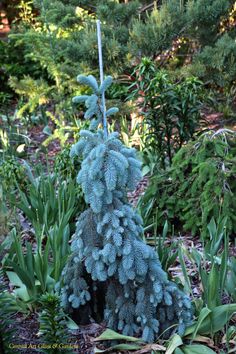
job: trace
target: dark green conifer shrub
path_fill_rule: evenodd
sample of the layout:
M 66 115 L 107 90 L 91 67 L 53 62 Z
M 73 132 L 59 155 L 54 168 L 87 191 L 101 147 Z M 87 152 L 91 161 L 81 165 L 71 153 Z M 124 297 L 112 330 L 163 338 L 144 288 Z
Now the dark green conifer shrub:
M 135 149 L 126 148 L 118 138 L 118 133 L 107 134 L 107 129 L 95 131 L 102 122 L 104 113 L 108 116 L 118 111 L 113 107 L 106 112 L 102 111 L 101 96 L 113 80 L 108 76 L 100 87 L 93 76 L 78 76 L 79 82 L 90 86 L 94 93 L 90 96 L 74 97 L 74 102 L 85 102 L 87 109 L 84 118 L 91 119 L 90 130 L 81 131 L 78 143 L 73 146 L 71 154 L 84 157 L 78 177 L 78 181 L 82 186 L 86 201 L 90 207 L 78 218 L 77 229 L 72 242 L 72 254 L 63 272 L 61 296 L 63 306 L 68 310 L 76 309 L 79 316 L 84 312 L 93 317 L 99 312 L 109 327 L 128 335 L 141 334 L 145 341 L 153 341 L 157 335 L 174 324 L 178 327 L 179 332 L 183 333 L 186 325 L 191 319 L 191 303 L 187 296 L 180 291 L 175 284 L 169 281 L 166 274 L 162 269 L 158 258 L 154 249 L 144 243 L 142 239 L 143 228 L 141 219 L 137 212 L 129 205 L 126 192 L 134 190 L 141 177 L 141 163 L 137 160 Z
M 219 29 L 221 20 L 229 13 L 234 3 L 234 0 L 192 0 L 187 2 L 186 8 L 187 16 L 187 27 L 190 34 L 199 40 L 201 46 L 207 45 L 215 42 L 219 34 Z
M 206 46 L 202 51 L 196 58 L 193 64 L 192 68 L 192 72 L 194 72 L 194 67 L 199 68 L 195 73 L 205 81 L 207 81 L 221 88 L 228 89 L 235 82 L 236 78 L 236 48 L 235 37 L 231 37 L 227 32 L 217 40 L 213 46 Z
M 201 135 L 197 140 L 189 142 L 185 147 L 184 145 L 175 156 L 171 168 L 165 172 L 152 177 L 150 184 L 145 194 L 141 199 L 139 203 L 141 214 L 148 224 L 153 222 L 154 216 L 160 229 L 165 219 L 178 226 L 183 225 L 185 230 L 190 230 L 193 234 L 200 231 L 204 235 L 206 234 L 207 226 L 213 216 L 216 219 L 227 217 L 227 228 L 229 232 L 236 233 L 236 202 L 235 198 L 236 190 L 236 133 L 223 129 L 216 132 L 212 131 L 207 132 Z

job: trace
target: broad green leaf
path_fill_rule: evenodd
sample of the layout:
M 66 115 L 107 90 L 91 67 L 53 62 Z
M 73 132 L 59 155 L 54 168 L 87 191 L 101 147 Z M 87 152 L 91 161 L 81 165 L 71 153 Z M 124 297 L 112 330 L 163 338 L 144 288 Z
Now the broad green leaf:
M 146 165 L 142 168 L 142 175 L 145 176 L 149 173 L 150 173 L 150 167 Z
M 180 348 L 176 348 L 174 352 L 174 354 L 184 354 L 184 353 Z
M 185 282 L 184 287 L 186 293 L 190 294 L 192 292 L 190 280 L 188 275 L 186 266 L 184 260 L 183 256 L 183 252 L 182 247 L 179 247 L 178 253 L 179 259 L 181 266 L 184 277 Z
M 192 345 L 185 345 L 181 347 L 182 350 L 184 354 L 216 354 L 216 352 L 215 352 L 211 349 L 210 348 L 203 345 L 194 344 Z
M 119 345 L 112 346 L 108 348 L 103 350 L 96 348 L 94 349 L 94 353 L 114 353 L 114 351 L 131 351 L 135 350 L 136 351 L 140 349 L 141 347 L 139 345 L 135 344 L 117 344 Z
M 16 295 L 24 301 L 26 302 L 30 300 L 30 296 L 29 295 L 26 287 L 16 273 L 11 271 L 7 271 L 6 273 L 11 284 L 17 287 L 14 291 Z
M 71 330 L 76 330 L 80 327 L 68 316 L 65 317 L 67 317 L 67 321 L 66 322 L 67 328 L 69 328 Z
M 26 271 L 22 270 L 18 265 L 18 264 L 14 262 L 9 260 L 9 263 L 13 268 L 15 272 L 23 283 L 27 288 L 27 290 L 30 296 L 34 297 L 36 293 L 35 283 L 34 276 L 28 275 Z
M 11 284 L 15 286 L 20 287 L 23 285 L 24 285 L 20 278 L 19 277 L 16 273 L 11 271 L 7 271 L 6 273 Z
M 212 309 L 211 313 L 208 314 L 202 322 L 198 329 L 197 333 L 200 334 L 207 334 L 216 333 L 222 329 L 236 311 L 236 304 L 225 304 L 227 305 L 222 305 Z M 194 333 L 196 328 L 197 322 L 186 329 L 185 334 L 186 335 L 188 335 Z
M 215 308 L 215 307 L 220 304 L 216 302 L 218 297 L 217 295 L 219 290 L 219 271 L 217 266 L 214 262 L 213 264 L 210 273 L 208 277 L 207 287 L 208 297 L 208 305 L 210 309 Z
M 22 287 L 16 288 L 14 291 L 17 297 L 25 302 L 27 302 L 31 300 L 31 299 L 27 290 L 26 286 L 23 284 L 22 283 Z
M 202 309 L 199 315 L 196 325 L 192 338 L 194 341 L 194 337 L 195 338 L 202 323 L 205 319 L 211 312 L 211 310 L 210 310 L 206 307 Z
M 50 136 L 52 133 L 52 132 L 51 128 L 47 125 L 46 125 L 43 130 L 43 133 Z
M 183 342 L 181 338 L 178 334 L 175 334 L 170 340 L 167 350 L 165 354 L 171 354 L 175 352 L 176 348 L 180 347 L 183 343 Z
M 98 341 L 115 340 L 124 340 L 132 342 L 140 342 L 142 341 L 138 338 L 133 337 L 129 336 L 122 335 L 110 329 L 106 329 L 100 336 L 94 339 L 94 341 Z
M 106 350 L 102 350 L 96 347 L 95 346 L 94 351 L 95 354 L 100 353 L 106 353 L 107 351 Z

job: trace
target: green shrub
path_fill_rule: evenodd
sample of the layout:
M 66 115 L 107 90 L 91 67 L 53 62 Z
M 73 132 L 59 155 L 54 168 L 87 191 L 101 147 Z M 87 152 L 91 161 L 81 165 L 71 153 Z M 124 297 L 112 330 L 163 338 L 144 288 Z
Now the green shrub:
M 190 35 L 195 37 L 199 42 L 202 46 L 210 44 L 215 42 L 219 35 L 219 31 L 220 23 L 224 17 L 228 15 L 234 3 L 234 0 L 196 0 L 192 1 L 188 1 L 186 6 L 187 14 L 187 31 Z
M 181 81 L 175 82 L 171 79 L 167 72 L 158 70 L 151 60 L 146 58 L 135 68 L 136 76 L 136 82 L 131 86 L 132 90 L 131 98 L 136 101 L 141 113 L 144 116 L 145 130 L 143 139 L 145 147 L 153 150 L 153 153 L 159 157 L 161 165 L 164 168 L 172 163 L 174 153 L 180 149 L 182 145 L 192 137 L 199 124 L 200 116 L 201 99 L 202 89 L 202 83 L 197 79 L 193 77 L 185 79 Z
M 23 165 L 19 163 L 19 161 L 14 157 L 9 157 L 5 159 L 1 162 L 0 160 L 0 183 L 5 191 L 9 191 L 15 188 L 17 184 L 23 188 L 24 190 L 25 184 L 25 169 Z
M 192 141 L 181 148 L 174 158 L 172 166 L 168 171 L 152 177 L 150 184 L 145 194 L 140 200 L 139 205 L 142 215 L 146 223 L 152 223 L 154 216 L 160 228 L 163 224 L 166 218 L 169 222 L 178 226 L 182 225 L 185 229 L 195 233 L 201 231 L 204 235 L 207 229 L 207 225 L 213 216 L 216 219 L 227 217 L 227 228 L 231 233 L 236 231 L 236 202 L 235 198 L 236 190 L 236 148 L 235 133 L 224 129 L 217 132 L 210 131 L 201 135 L 196 141 Z
M 183 67 L 182 72 L 186 72 L 189 74 L 196 75 L 209 84 L 209 83 L 214 87 L 219 87 L 222 89 L 228 89 L 232 86 L 236 79 L 236 48 L 235 37 L 232 38 L 228 33 L 224 33 L 212 46 L 208 45 L 204 47 L 202 51 L 195 57 L 192 64 L 188 67 Z
M 28 178 L 25 189 L 18 188 L 19 198 L 13 202 L 24 214 L 32 224 L 35 229 L 39 228 L 43 229 L 47 235 L 50 228 L 60 224 L 66 225 L 68 223 L 73 222 L 75 216 L 77 212 L 83 211 L 85 204 L 82 194 L 77 194 L 75 182 L 70 177 L 66 180 L 61 178 L 56 174 L 51 174 L 47 175 L 42 171 L 41 176 L 33 176 L 33 175 L 28 168 Z

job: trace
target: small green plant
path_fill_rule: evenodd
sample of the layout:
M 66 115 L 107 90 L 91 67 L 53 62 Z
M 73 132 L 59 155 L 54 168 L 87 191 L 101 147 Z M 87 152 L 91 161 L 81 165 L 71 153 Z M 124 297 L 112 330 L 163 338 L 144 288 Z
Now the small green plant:
M 32 245 L 28 242 L 26 244 L 26 253 L 22 245 L 22 242 L 15 229 L 11 230 L 12 244 L 7 257 L 4 263 L 4 267 L 10 267 L 13 269 L 6 272 L 6 273 L 10 281 L 15 288 L 15 294 L 22 300 L 29 304 L 30 308 L 34 307 L 37 303 L 40 295 L 45 293 L 47 291 L 52 291 L 56 281 L 50 277 L 49 256 L 49 239 L 43 251 L 42 244 L 37 244 L 37 250 L 33 251 Z
M 18 184 L 23 190 L 25 187 L 25 170 L 24 165 L 20 163 L 18 159 L 13 156 L 14 157 L 9 157 L 5 158 L 1 163 L 0 161 L 0 183 L 4 191 L 8 191 L 9 192 L 16 189 Z
M 136 101 L 147 128 L 143 137 L 146 148 L 152 149 L 153 153 L 159 156 L 161 167 L 166 168 L 172 161 L 174 153 L 180 149 L 185 142 L 192 138 L 195 131 L 199 125 L 200 115 L 202 84 L 197 78 L 192 77 L 178 82 L 174 82 L 165 71 L 158 70 L 152 62 L 147 59 L 143 59 L 140 65 L 135 68 L 136 80 L 131 86 L 132 91 L 130 98 Z
M 76 193 L 75 181 L 70 179 L 66 180 L 61 179 L 57 174 L 50 174 L 46 175 L 44 171 L 38 171 L 34 177 L 31 170 L 28 165 L 27 169 L 29 178 L 26 185 L 26 191 L 18 187 L 19 195 L 19 199 L 13 202 L 25 215 L 32 224 L 35 229 L 44 229 L 44 232 L 48 235 L 50 227 L 54 227 L 56 223 L 65 225 L 71 221 L 72 221 L 76 213 L 83 210 L 84 203 L 82 195 Z
M 50 174 L 46 175 L 44 170 L 40 168 L 33 173 L 29 165 L 25 163 L 24 167 L 27 173 L 27 177 L 23 191 L 18 184 L 18 194 L 16 198 L 10 198 L 13 207 L 18 207 L 33 227 L 36 244 L 36 248 L 32 247 L 32 244 L 28 242 L 24 245 L 24 241 L 20 238 L 20 232 L 13 229 L 10 234 L 11 240 L 4 259 L 4 266 L 9 268 L 7 274 L 11 282 L 15 287 L 15 292 L 23 301 L 28 302 L 30 308 L 37 306 L 39 297 L 47 291 L 50 292 L 59 280 L 63 269 L 70 251 L 69 241 L 75 226 L 75 213 L 79 213 L 83 208 L 85 204 L 82 195 L 76 192 L 75 182 L 71 179 L 64 180 L 56 174 Z
M 183 246 L 179 246 L 179 251 L 178 253 L 184 277 L 185 283 L 187 286 L 189 292 L 192 292 L 191 279 L 188 274 L 184 260 L 185 256 L 198 271 L 199 277 L 199 281 L 202 290 L 201 297 L 200 308 L 196 309 L 198 314 L 202 306 L 205 306 L 211 310 L 223 304 L 223 298 L 226 293 L 226 282 L 228 271 L 229 249 L 229 240 L 226 229 L 226 218 L 216 224 L 214 219 L 211 220 L 207 227 L 209 235 L 209 239 L 203 243 L 204 248 L 202 252 L 192 248 L 188 250 Z M 199 305 L 197 300 L 196 304 Z
M 236 303 L 229 303 L 225 304 L 225 296 L 228 292 L 234 300 L 235 289 L 233 283 L 228 289 L 227 285 L 232 278 L 232 270 L 229 259 L 229 239 L 227 235 L 226 224 L 226 219 L 216 223 L 213 218 L 207 226 L 209 235 L 209 239 L 203 242 L 203 250 L 199 251 L 194 246 L 189 249 L 180 245 L 178 254 L 184 278 L 184 287 L 186 291 L 192 294 L 193 302 L 195 306 L 195 320 L 193 324 L 187 328 L 184 335 L 181 339 L 176 337 L 171 340 L 168 349 L 175 344 L 181 351 L 175 353 L 185 353 L 185 342 L 190 340 L 190 344 L 199 340 L 201 343 L 201 336 L 209 337 L 214 341 L 216 345 L 219 345 L 221 339 L 220 332 L 227 333 L 230 325 L 229 322 L 236 310 Z M 201 285 L 200 287 L 202 292 L 200 298 L 194 298 L 193 290 L 192 278 L 187 269 L 185 259 L 192 264 L 190 268 L 196 271 L 192 272 L 199 275 L 198 281 Z M 195 350 L 191 345 L 189 353 L 191 353 L 191 348 L 195 354 Z M 228 335 L 233 335 L 232 327 Z M 228 348 L 230 347 L 228 342 Z
M 14 287 L 15 295 L 29 305 L 29 309 L 37 307 L 39 302 L 39 297 L 47 292 L 52 292 L 56 283 L 58 282 L 70 252 L 69 242 L 70 234 L 70 230 L 69 225 L 58 224 L 50 228 L 48 237 L 44 238 L 43 229 L 41 235 L 36 235 L 36 249 L 33 249 L 31 243 L 27 242 L 24 248 L 21 238 L 17 234 L 15 229 L 12 230 L 10 236 L 11 237 L 9 249 L 8 249 L 4 259 L 4 267 L 8 269 L 6 273 L 10 281 Z
M 40 302 L 42 306 L 42 311 L 39 316 L 40 328 L 39 333 L 44 344 L 48 344 L 50 348 L 46 349 L 41 349 L 41 353 L 53 354 L 57 354 L 60 350 L 60 348 L 63 349 L 63 353 L 72 353 L 73 351 L 69 348 L 67 328 L 67 322 L 66 316 L 62 310 L 60 304 L 60 299 L 58 295 L 54 294 L 45 294 L 40 298 Z M 65 345 L 63 348 L 63 344 Z
M 25 147 L 30 146 L 31 140 L 28 135 L 27 128 L 18 122 L 17 117 L 17 110 L 15 110 L 13 114 L 11 109 L 10 113 L 7 111 L 0 115 L 0 121 L 1 125 L 0 134 L 0 153 L 4 155 L 15 155 L 19 157 L 23 156 L 25 152 Z
M 146 242 L 152 246 L 154 246 L 161 264 L 164 271 L 168 273 L 170 267 L 176 262 L 178 254 L 178 245 L 177 241 L 172 241 L 171 239 L 169 240 L 170 244 L 167 244 L 167 238 L 168 228 L 169 230 L 168 222 L 166 221 L 163 228 L 162 234 L 158 234 L 157 229 L 157 225 L 154 219 L 154 235 L 150 237 L 150 236 L 146 238 Z

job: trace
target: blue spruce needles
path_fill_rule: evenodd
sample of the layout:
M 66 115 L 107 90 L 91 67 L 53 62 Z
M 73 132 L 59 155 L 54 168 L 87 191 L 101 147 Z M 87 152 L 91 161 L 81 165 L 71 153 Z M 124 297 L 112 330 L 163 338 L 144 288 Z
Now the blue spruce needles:
M 121 331 L 126 335 L 141 335 L 144 341 L 151 342 L 155 340 L 156 336 L 174 324 L 178 327 L 179 333 L 183 333 L 186 325 L 192 320 L 191 303 L 187 296 L 178 289 L 176 285 L 168 280 L 166 274 L 162 269 L 156 252 L 142 241 L 143 230 L 141 218 L 128 202 L 126 192 L 134 190 L 141 177 L 141 163 L 137 160 L 135 149 L 126 148 L 118 138 L 117 132 L 106 136 L 103 130 L 96 130 L 102 122 L 101 94 L 111 84 L 112 80 L 109 76 L 100 87 L 93 76 L 78 76 L 79 83 L 90 85 L 93 91 L 91 96 L 74 97 L 74 102 L 85 102 L 87 109 L 84 117 L 91 120 L 90 131 L 81 131 L 79 142 L 72 147 L 71 155 L 83 156 L 82 166 L 78 176 L 78 181 L 82 186 L 86 201 L 89 207 L 78 219 L 76 232 L 72 242 L 72 254 L 63 272 L 62 302 L 64 307 L 69 310 L 78 309 L 79 314 L 86 308 L 87 315 L 95 316 L 101 307 L 103 301 L 102 316 L 106 321 L 108 327 Z M 106 112 L 107 116 L 118 111 L 113 108 Z

